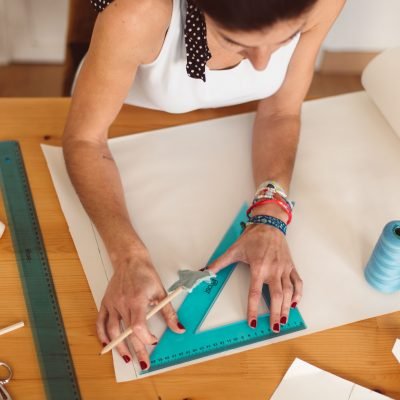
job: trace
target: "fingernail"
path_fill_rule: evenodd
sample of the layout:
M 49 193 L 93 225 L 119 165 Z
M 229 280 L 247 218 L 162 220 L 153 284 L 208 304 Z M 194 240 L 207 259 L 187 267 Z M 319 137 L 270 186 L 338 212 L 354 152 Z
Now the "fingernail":
M 143 361 L 140 361 L 140 366 L 142 370 L 148 369 L 147 368 L 147 363 Z
M 296 308 L 297 304 L 297 302 L 293 302 L 291 306 L 291 308 Z
M 151 344 L 154 346 L 158 344 L 158 341 L 155 341 L 155 342 Z
M 124 354 L 123 359 L 125 362 L 125 363 L 129 363 L 131 359 L 130 358 L 129 356 L 125 355 Z
M 273 326 L 273 330 L 274 332 L 278 332 L 280 331 L 280 327 L 278 323 L 275 323 Z
M 253 328 L 256 328 L 257 324 L 257 323 L 256 319 L 252 319 L 254 320 L 251 320 L 250 326 Z
M 181 329 L 185 329 L 185 327 L 179 322 L 178 321 L 177 326 Z
M 284 325 L 285 323 L 286 325 L 287 319 L 287 318 L 288 317 L 285 316 L 281 317 L 280 322 L 280 323 Z
M 108 344 L 104 342 L 102 344 L 103 348 L 104 347 Z

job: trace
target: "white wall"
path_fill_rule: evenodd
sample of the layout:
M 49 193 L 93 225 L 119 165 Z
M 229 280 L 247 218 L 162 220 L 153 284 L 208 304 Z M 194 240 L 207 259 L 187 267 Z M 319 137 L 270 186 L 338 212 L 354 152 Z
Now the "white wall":
M 69 0 L 0 0 L 3 4 L 3 9 L 0 8 L 0 14 L 3 10 L 3 17 L 0 15 L 0 20 L 5 20 L 8 26 L 7 31 L 7 39 L 9 50 L 8 57 L 9 61 L 22 62 L 52 62 L 59 63 L 64 61 L 66 31 L 67 27 L 68 4 Z
M 64 57 L 68 7 L 69 0 L 0 0 L 0 63 L 5 61 L 62 62 Z M 385 48 L 400 45 L 400 0 L 347 0 L 346 6 L 333 29 L 329 34 L 324 45 L 324 49 L 334 51 L 379 51 Z
M 386 48 L 400 46 L 400 0 L 347 0 L 346 5 L 333 28 L 330 32 L 324 44 L 324 49 L 334 51 L 380 51 Z
M 9 50 L 9 44 L 7 39 L 8 37 L 8 24 L 6 19 L 5 2 L 7 0 L 0 0 L 0 65 L 8 62 L 10 58 Z

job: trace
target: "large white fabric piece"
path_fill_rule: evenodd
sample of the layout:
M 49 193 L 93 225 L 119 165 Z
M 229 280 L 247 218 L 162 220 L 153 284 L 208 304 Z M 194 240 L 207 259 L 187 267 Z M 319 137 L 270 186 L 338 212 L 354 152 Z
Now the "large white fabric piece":
M 400 309 L 400 293 L 382 294 L 371 288 L 364 279 L 363 269 L 384 226 L 389 220 L 399 219 L 400 189 L 400 139 L 365 91 L 306 103 L 303 109 L 301 139 L 292 183 L 291 196 L 296 202 L 294 221 L 289 227 L 288 238 L 293 257 L 304 282 L 304 296 L 299 308 L 308 326 L 306 330 L 224 353 L 230 354 L 395 311 Z M 154 263 L 166 288 L 176 280 L 178 269 L 203 267 L 244 201 L 251 200 L 254 190 L 251 167 L 251 134 L 254 117 L 251 113 L 109 140 L 109 145 L 120 170 L 130 214 L 135 227 L 149 249 Z M 42 146 L 59 199 L 96 303 L 98 308 L 112 272 L 112 268 L 101 239 L 83 209 L 67 175 L 61 149 L 56 147 Z M 247 267 L 242 265 L 234 273 L 204 324 L 203 329 L 246 318 L 248 279 Z M 118 382 L 138 378 L 140 369 L 136 362 L 127 365 L 114 353 L 116 375 Z M 159 317 L 150 321 L 151 330 L 159 337 L 165 326 Z M 218 358 L 220 354 L 206 358 Z

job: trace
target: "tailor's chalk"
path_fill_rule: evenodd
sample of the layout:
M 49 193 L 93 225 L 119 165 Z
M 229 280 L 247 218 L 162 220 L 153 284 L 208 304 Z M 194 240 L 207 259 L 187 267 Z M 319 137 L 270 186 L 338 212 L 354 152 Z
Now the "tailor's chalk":
M 215 274 L 208 270 L 201 271 L 185 270 L 179 270 L 178 273 L 179 279 L 167 290 L 170 292 L 175 290 L 179 287 L 183 287 L 187 292 L 191 293 L 194 288 L 199 284 L 204 281 L 210 282 L 211 278 L 216 278 Z

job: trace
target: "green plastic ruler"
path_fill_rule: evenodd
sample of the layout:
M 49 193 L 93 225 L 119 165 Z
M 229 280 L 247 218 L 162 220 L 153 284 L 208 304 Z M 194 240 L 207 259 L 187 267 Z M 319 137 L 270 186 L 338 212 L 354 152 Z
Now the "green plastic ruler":
M 21 278 L 32 331 L 47 397 L 47 399 L 68 400 L 76 400 L 81 399 L 61 315 L 57 300 L 50 269 L 29 185 L 19 144 L 14 141 L 0 142 L 0 178 L 2 192 L 8 219 L 8 227 L 11 232 L 13 243 Z
M 184 334 L 176 334 L 168 328 L 161 337 L 158 344 L 150 355 L 151 367 L 148 371 L 141 372 L 143 374 L 226 351 L 259 342 L 264 341 L 301 330 L 307 328 L 298 309 L 291 309 L 287 324 L 281 327 L 280 333 L 274 333 L 270 328 L 269 314 L 259 315 L 256 329 L 250 328 L 246 320 L 241 321 L 205 331 L 199 331 L 199 329 L 233 271 L 236 263 L 220 271 L 210 283 L 203 282 L 188 294 L 178 310 L 178 317 L 187 330 Z M 246 221 L 246 212 L 247 206 L 245 203 L 209 261 L 210 263 L 225 252 L 238 238 L 241 233 L 240 221 Z M 263 291 L 263 298 L 268 306 L 270 301 L 268 287 L 264 284 Z

